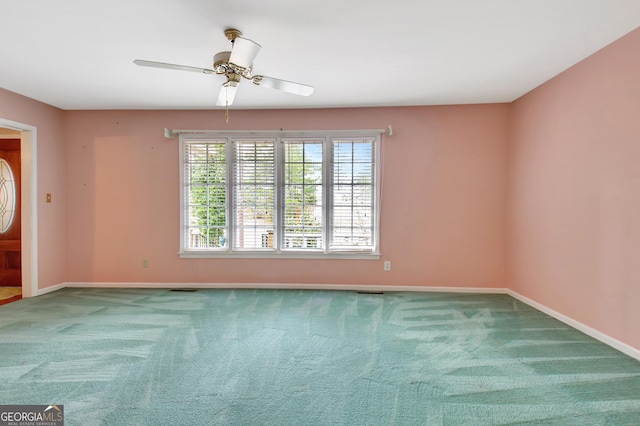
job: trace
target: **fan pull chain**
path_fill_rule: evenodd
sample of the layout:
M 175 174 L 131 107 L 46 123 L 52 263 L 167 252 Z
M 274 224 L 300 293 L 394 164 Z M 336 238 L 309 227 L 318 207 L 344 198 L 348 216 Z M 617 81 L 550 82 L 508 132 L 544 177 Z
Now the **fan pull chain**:
M 228 101 L 226 102 L 225 113 L 225 119 L 227 125 L 229 122 L 229 114 Z

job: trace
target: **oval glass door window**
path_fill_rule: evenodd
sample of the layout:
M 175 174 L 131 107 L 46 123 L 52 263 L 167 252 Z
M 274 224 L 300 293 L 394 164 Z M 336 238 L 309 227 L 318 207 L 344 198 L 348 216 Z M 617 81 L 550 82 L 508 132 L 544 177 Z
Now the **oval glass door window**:
M 16 188 L 13 171 L 5 159 L 0 159 L 0 233 L 6 233 L 10 228 L 14 218 L 16 207 Z

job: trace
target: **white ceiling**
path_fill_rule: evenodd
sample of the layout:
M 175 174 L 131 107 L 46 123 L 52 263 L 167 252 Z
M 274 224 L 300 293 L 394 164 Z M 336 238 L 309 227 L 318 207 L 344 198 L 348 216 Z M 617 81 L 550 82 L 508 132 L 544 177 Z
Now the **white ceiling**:
M 0 0 L 0 87 L 64 109 L 213 109 L 223 76 L 139 67 L 131 62 L 140 59 L 211 68 L 213 54 L 231 48 L 222 31 L 231 26 L 263 46 L 253 65 L 255 73 L 316 86 L 313 96 L 303 97 L 258 87 L 245 79 L 239 88 L 233 109 L 423 105 L 510 102 L 615 40 L 640 26 L 640 0 L 319 0 L 313 3 L 301 0 L 58 0 Z

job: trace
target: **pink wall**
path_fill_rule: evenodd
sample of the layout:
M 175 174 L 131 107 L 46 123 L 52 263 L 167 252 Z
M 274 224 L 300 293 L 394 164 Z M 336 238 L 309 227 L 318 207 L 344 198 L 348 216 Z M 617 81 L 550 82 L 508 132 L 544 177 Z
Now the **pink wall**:
M 508 192 L 509 284 L 512 289 L 546 306 L 639 349 L 640 347 L 640 151 L 640 31 L 636 30 L 513 103 L 509 152 Z
M 66 278 L 67 253 L 66 182 L 65 169 L 66 163 L 65 142 L 62 136 L 62 121 L 64 112 L 58 109 L 8 91 L 0 89 L 0 118 L 37 127 L 37 171 L 38 251 L 38 285 L 41 289 L 64 282 Z M 49 204 L 45 203 L 45 193 L 51 193 L 53 202 Z
M 506 271 L 506 152 L 509 108 L 506 104 L 470 106 L 385 108 L 356 109 L 231 111 L 229 126 L 224 124 L 224 111 L 67 111 L 65 116 L 68 168 L 68 282 L 284 283 L 504 287 Z M 393 124 L 394 136 L 383 141 L 384 172 L 383 177 L 381 246 L 383 260 L 392 260 L 392 272 L 383 272 L 382 261 L 361 260 L 181 259 L 176 255 L 179 249 L 179 184 L 178 142 L 164 139 L 163 128 L 186 129 L 339 129 L 384 128 Z M 142 259 L 149 259 L 149 269 L 142 268 Z

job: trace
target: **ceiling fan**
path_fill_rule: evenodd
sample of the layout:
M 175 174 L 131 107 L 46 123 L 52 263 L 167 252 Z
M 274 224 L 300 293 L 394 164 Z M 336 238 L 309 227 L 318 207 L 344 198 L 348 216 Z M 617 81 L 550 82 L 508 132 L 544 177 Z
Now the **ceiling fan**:
M 202 68 L 173 64 L 137 59 L 133 61 L 136 65 L 142 66 L 195 72 L 207 74 L 215 74 L 224 75 L 227 80 L 222 85 L 216 104 L 220 106 L 228 106 L 232 105 L 238 86 L 242 78 L 248 79 L 257 85 L 299 95 L 307 96 L 313 93 L 314 89 L 312 86 L 260 75 L 253 75 L 253 61 L 262 47 L 253 41 L 243 37 L 241 31 L 234 29 L 227 29 L 223 32 L 232 45 L 232 50 L 220 52 L 215 55 L 212 69 Z

